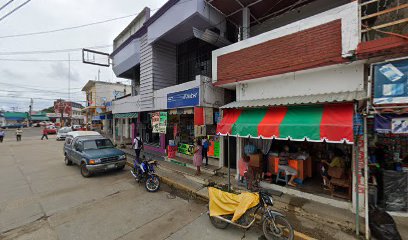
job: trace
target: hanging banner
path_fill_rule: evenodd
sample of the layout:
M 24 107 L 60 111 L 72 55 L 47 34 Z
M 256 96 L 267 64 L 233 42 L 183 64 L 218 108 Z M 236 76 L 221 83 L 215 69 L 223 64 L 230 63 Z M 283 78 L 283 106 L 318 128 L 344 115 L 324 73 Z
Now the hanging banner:
M 167 119 L 167 112 L 156 112 L 151 114 L 152 132 L 155 133 L 166 133 Z
M 408 104 L 408 58 L 403 60 L 391 61 L 385 63 L 377 64 L 373 65 L 374 92 L 373 103 L 378 105 L 389 104 Z
M 159 133 L 166 133 L 167 121 L 167 112 L 160 112 L 160 116 L 159 129 Z

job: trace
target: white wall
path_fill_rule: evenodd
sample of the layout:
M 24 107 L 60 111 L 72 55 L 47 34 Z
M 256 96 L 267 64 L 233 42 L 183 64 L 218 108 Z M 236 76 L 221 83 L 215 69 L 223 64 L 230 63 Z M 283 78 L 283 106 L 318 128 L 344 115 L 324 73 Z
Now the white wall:
M 224 89 L 212 86 L 211 82 L 211 78 L 203 76 L 196 76 L 196 80 L 192 81 L 161 89 L 154 92 L 154 110 L 162 110 L 167 109 L 167 94 L 172 93 L 178 92 L 196 87 L 200 87 L 199 96 L 200 94 L 200 101 L 199 106 L 208 107 L 219 107 L 224 105 Z
M 106 101 L 112 101 L 114 98 L 113 91 L 118 91 L 123 92 L 126 88 L 126 94 L 130 94 L 131 92 L 131 87 L 130 85 L 116 84 L 108 84 L 100 83 L 96 82 L 95 87 L 96 92 L 96 96 L 95 100 L 96 102 L 96 106 L 102 106 L 103 104 L 102 98 L 106 98 Z
M 213 86 L 211 78 L 204 76 L 196 76 L 197 80 L 201 80 L 200 99 L 200 105 L 206 107 L 215 107 L 217 108 L 223 106 L 225 102 L 224 101 L 224 91 L 226 91 L 222 88 Z
M 113 114 L 120 113 L 139 112 L 141 111 L 140 104 L 140 96 L 138 95 L 136 96 L 131 96 L 116 100 L 112 101 L 112 112 Z
M 236 91 L 237 101 L 257 99 L 272 98 L 318 94 L 349 91 L 364 90 L 364 64 L 360 62 L 356 62 L 358 63 L 337 65 L 298 72 L 263 78 L 259 80 L 255 80 L 247 81 L 237 84 Z
M 217 82 L 217 58 L 222 55 L 260 44 L 270 40 L 279 38 L 291 34 L 314 27 L 339 19 L 341 19 L 342 27 L 342 56 L 345 57 L 351 56 L 356 49 L 359 42 L 359 25 L 360 27 L 358 16 L 358 2 L 355 1 L 313 16 L 281 27 L 247 39 L 213 51 L 212 56 L 212 70 L 213 82 Z

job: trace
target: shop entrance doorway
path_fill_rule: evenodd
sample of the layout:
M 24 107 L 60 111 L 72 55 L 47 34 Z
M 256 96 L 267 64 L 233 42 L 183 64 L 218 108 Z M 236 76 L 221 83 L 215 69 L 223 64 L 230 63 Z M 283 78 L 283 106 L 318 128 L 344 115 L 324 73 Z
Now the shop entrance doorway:
M 230 158 L 230 165 L 231 169 L 236 169 L 236 162 L 237 142 L 237 138 L 236 137 L 226 136 L 224 140 L 224 149 L 227 151 L 224 151 L 224 166 L 227 167 L 228 165 L 228 152 L 229 150 Z M 228 137 L 229 139 L 230 144 L 228 147 Z

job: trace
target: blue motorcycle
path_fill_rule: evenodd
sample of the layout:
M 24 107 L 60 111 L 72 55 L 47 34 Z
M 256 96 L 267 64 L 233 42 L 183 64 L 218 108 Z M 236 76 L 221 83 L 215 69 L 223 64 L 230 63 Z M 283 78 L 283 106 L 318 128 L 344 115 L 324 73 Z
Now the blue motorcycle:
M 135 166 L 131 171 L 131 173 L 135 179 L 138 183 L 145 183 L 145 187 L 148 192 L 155 192 L 159 190 L 160 186 L 160 180 L 158 176 L 156 175 L 154 167 L 157 167 L 158 163 L 156 160 L 152 160 L 148 161 L 147 160 L 143 160 L 143 162 L 135 168 Z

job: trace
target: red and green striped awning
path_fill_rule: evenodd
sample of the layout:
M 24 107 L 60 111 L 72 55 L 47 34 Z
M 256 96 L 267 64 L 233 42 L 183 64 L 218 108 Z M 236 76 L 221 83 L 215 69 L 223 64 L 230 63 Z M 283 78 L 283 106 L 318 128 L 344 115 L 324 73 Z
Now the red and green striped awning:
M 306 140 L 320 142 L 324 141 L 331 142 L 340 143 L 344 142 L 349 143 L 353 143 L 353 104 L 330 104 L 324 105 L 302 106 L 274 107 L 259 109 L 223 109 L 223 117 L 217 128 L 217 133 L 221 135 L 228 135 L 244 137 L 261 138 L 269 139 L 273 138 L 278 139 L 288 139 L 300 141 Z

